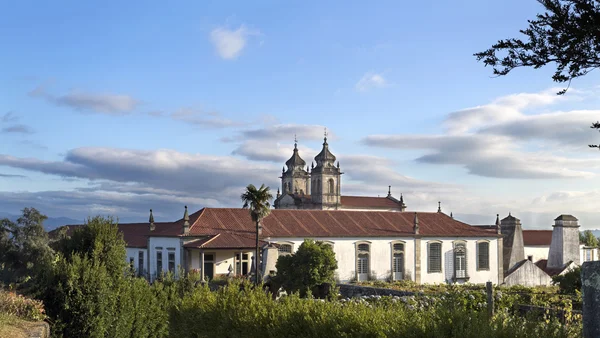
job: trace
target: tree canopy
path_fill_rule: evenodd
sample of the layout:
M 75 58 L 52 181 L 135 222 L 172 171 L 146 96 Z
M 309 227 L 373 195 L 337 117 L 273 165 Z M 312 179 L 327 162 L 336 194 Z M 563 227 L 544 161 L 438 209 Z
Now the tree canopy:
M 587 246 L 591 247 L 595 247 L 595 248 L 599 246 L 599 242 L 597 237 L 595 236 L 594 236 L 593 232 L 589 230 L 585 230 L 585 231 L 579 233 L 580 237 L 580 242 Z
M 53 251 L 49 244 L 49 238 L 43 226 L 43 222 L 47 217 L 34 208 L 24 208 L 20 216 L 15 223 L 7 219 L 0 220 L 0 280 L 5 283 L 18 283 L 25 282 L 38 273 L 40 269 L 44 264 L 48 264 L 53 258 Z
M 335 258 L 335 254 L 331 246 L 322 242 L 316 242 L 307 238 L 293 255 L 280 256 L 276 264 L 277 274 L 274 281 L 288 292 L 299 292 L 301 296 L 305 296 L 308 291 L 321 284 L 334 282 L 334 273 L 338 266 Z
M 600 0 L 537 0 L 545 9 L 544 13 L 536 15 L 536 19 L 528 20 L 529 26 L 525 29 L 520 30 L 524 38 L 512 38 L 500 40 L 485 51 L 474 54 L 478 61 L 483 61 L 484 65 L 493 67 L 493 73 L 498 76 L 506 75 L 516 68 L 523 67 L 531 67 L 536 69 L 553 64 L 556 67 L 552 79 L 559 83 L 568 83 L 566 88 L 558 92 L 559 95 L 565 93 L 573 79 L 586 75 L 600 66 Z M 600 122 L 596 122 L 591 125 L 592 129 L 600 130 Z M 600 149 L 600 145 L 589 145 L 589 147 Z
M 270 188 L 262 184 L 260 188 L 256 188 L 253 184 L 247 185 L 247 187 L 245 192 L 240 196 L 243 202 L 243 208 L 249 208 L 250 214 L 254 222 L 259 222 L 270 213 L 270 201 L 273 197 L 270 192 Z
M 600 66 L 600 0 L 536 0 L 547 10 L 532 20 L 528 20 L 529 27 L 519 31 L 526 37 L 500 40 L 487 50 L 474 54 L 478 61 L 483 61 L 485 65 L 493 67 L 493 73 L 500 76 L 506 75 L 514 69 L 521 67 L 530 67 L 537 69 L 551 64 L 556 66 L 552 79 L 560 83 L 570 83 L 572 79 L 583 76 Z M 563 89 L 559 94 L 564 93 L 567 89 Z

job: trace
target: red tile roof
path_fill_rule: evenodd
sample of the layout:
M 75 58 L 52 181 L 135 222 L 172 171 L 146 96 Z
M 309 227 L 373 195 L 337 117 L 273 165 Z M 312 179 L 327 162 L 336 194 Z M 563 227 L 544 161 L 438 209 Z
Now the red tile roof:
M 361 208 L 378 209 L 376 208 L 385 209 L 400 209 L 400 204 L 395 198 L 381 197 L 359 196 L 340 196 L 340 202 L 343 208 Z M 287 194 L 294 198 L 298 203 L 303 204 L 305 203 L 310 204 L 311 202 L 311 195 L 295 193 L 296 194 Z
M 563 272 L 563 271 L 569 267 L 569 264 L 567 264 L 563 267 L 557 268 L 548 268 L 547 265 L 547 259 L 543 259 L 538 261 L 534 264 L 544 271 L 550 276 L 553 276 L 558 275 Z
M 149 235 L 161 237 L 179 236 L 182 232 L 182 227 L 175 223 L 169 222 L 155 222 L 155 230 L 151 232 L 149 226 L 149 222 L 144 223 L 121 223 L 117 225 L 122 234 L 126 243 L 127 247 L 143 248 L 147 247 L 147 239 Z M 71 236 L 77 228 L 84 226 L 85 225 L 64 225 L 67 229 L 67 235 Z M 56 236 L 62 227 L 54 230 L 49 233 L 50 237 Z
M 184 247 L 189 248 L 200 248 L 204 249 L 208 248 L 219 249 L 253 249 L 256 245 L 256 240 L 255 235 L 240 235 L 229 232 L 221 232 L 219 234 L 196 240 L 184 244 Z M 268 244 L 267 241 L 259 240 L 259 245 L 262 246 Z
M 550 246 L 552 238 L 552 230 L 523 230 L 523 240 L 525 246 Z
M 414 213 L 410 212 L 358 211 L 298 210 L 279 210 L 271 210 L 271 214 L 262 221 L 263 229 L 263 238 L 268 237 L 372 237 L 395 236 L 412 236 Z M 255 226 L 250 217 L 248 210 L 239 208 L 206 208 L 195 214 L 189 235 L 214 235 L 223 231 L 230 232 L 243 236 L 255 233 Z M 420 232 L 422 236 L 485 237 L 496 236 L 488 232 L 458 221 L 442 213 L 434 212 L 430 213 L 423 212 L 418 213 Z
M 261 238 L 273 237 L 359 237 L 414 236 L 413 228 L 414 212 L 358 211 L 296 210 L 280 210 L 273 210 L 262 222 L 263 230 Z M 185 243 L 184 247 L 207 248 L 254 248 L 256 226 L 252 221 L 247 209 L 235 208 L 204 208 L 189 216 L 190 228 L 189 237 L 198 236 L 207 236 Z M 486 230 L 471 226 L 438 212 L 418 212 L 420 236 L 476 237 L 496 237 L 497 235 Z M 146 248 L 148 236 L 166 237 L 183 236 L 183 218 L 174 222 L 155 222 L 155 230 L 151 232 L 148 223 L 124 223 L 117 225 L 123 234 L 128 247 Z M 72 233 L 75 228 L 82 225 L 68 226 L 68 233 Z M 261 240 L 261 245 L 267 244 Z
M 389 198 L 385 197 L 378 197 L 356 196 L 341 196 L 341 203 L 343 207 L 368 208 L 392 208 L 399 209 L 399 204 L 393 200 Z

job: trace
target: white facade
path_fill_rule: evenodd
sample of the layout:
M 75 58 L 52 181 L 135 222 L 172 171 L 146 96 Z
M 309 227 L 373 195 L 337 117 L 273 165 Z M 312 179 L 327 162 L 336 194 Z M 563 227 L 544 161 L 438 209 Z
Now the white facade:
M 529 259 L 530 255 L 532 257 L 531 261 L 535 263 L 536 262 L 543 259 L 548 259 L 549 249 L 549 245 L 536 245 L 534 246 L 524 246 L 525 259 Z
M 481 238 L 421 238 L 420 251 L 420 282 L 429 284 L 454 282 L 453 278 L 455 273 L 454 264 L 454 247 L 457 242 L 462 242 L 466 244 L 466 271 L 468 278 L 456 282 L 484 283 L 488 281 L 498 283 L 498 273 L 497 238 Z M 367 238 L 363 237 L 341 238 L 312 238 L 316 241 L 331 242 L 338 264 L 337 277 L 342 282 L 360 279 L 357 272 L 358 268 L 358 244 L 369 244 L 369 277 L 380 280 L 393 279 L 393 262 L 394 244 L 399 243 L 403 244 L 403 279 L 416 280 L 415 268 L 416 264 L 415 253 L 415 238 L 409 237 L 387 237 Z M 428 243 L 442 243 L 441 272 L 428 272 L 428 266 L 429 253 L 428 248 Z M 487 269 L 478 269 L 477 259 L 478 255 L 478 245 L 481 241 L 489 243 L 488 258 L 489 265 Z M 278 244 L 292 244 L 292 253 L 297 250 L 305 238 L 273 238 L 269 241 Z
M 183 250 L 181 239 L 178 237 L 150 237 L 148 242 L 149 248 L 149 275 L 151 281 L 155 279 L 160 272 L 167 273 L 165 272 L 172 271 L 177 275 L 178 268 L 182 265 Z M 159 268 L 158 263 L 159 258 L 162 262 Z
M 580 245 L 580 261 L 579 263 L 580 265 L 587 261 L 596 261 L 600 260 L 598 247 L 596 248 L 588 247 L 584 245 Z
M 127 262 L 131 265 L 133 269 L 135 269 L 137 275 L 142 276 L 146 276 L 148 271 L 148 257 L 147 250 L 148 249 L 144 248 L 126 247 L 126 258 Z

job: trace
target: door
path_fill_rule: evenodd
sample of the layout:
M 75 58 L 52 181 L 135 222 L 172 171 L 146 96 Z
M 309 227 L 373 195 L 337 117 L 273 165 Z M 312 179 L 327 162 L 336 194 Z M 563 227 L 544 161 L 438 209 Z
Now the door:
M 204 273 L 205 279 L 210 280 L 214 279 L 214 254 L 205 254 L 204 257 Z
M 396 280 L 402 280 L 403 278 L 404 260 L 403 253 L 394 253 L 393 258 L 393 279 Z
M 368 254 L 359 254 L 358 257 L 358 263 L 357 261 L 358 269 L 358 281 L 366 281 L 368 280 L 369 268 L 369 258 Z
M 247 275 L 249 270 L 248 271 L 249 263 L 249 258 L 247 253 L 237 253 L 235 254 L 236 260 L 236 275 Z

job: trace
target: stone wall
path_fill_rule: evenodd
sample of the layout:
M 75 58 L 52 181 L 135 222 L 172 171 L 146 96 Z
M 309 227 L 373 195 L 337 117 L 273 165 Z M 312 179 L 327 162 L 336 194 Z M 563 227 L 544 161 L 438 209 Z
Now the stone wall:
M 356 297 L 377 295 L 382 296 L 398 296 L 398 297 L 415 295 L 412 292 L 396 290 L 384 288 L 379 288 L 371 287 L 349 284 L 338 284 L 339 290 L 342 297 L 347 298 L 352 298 Z
M 531 287 L 541 285 L 550 285 L 552 280 L 548 274 L 542 270 L 529 260 L 525 260 L 522 264 L 522 265 L 512 271 L 505 277 L 504 282 L 506 286 L 521 285 Z

